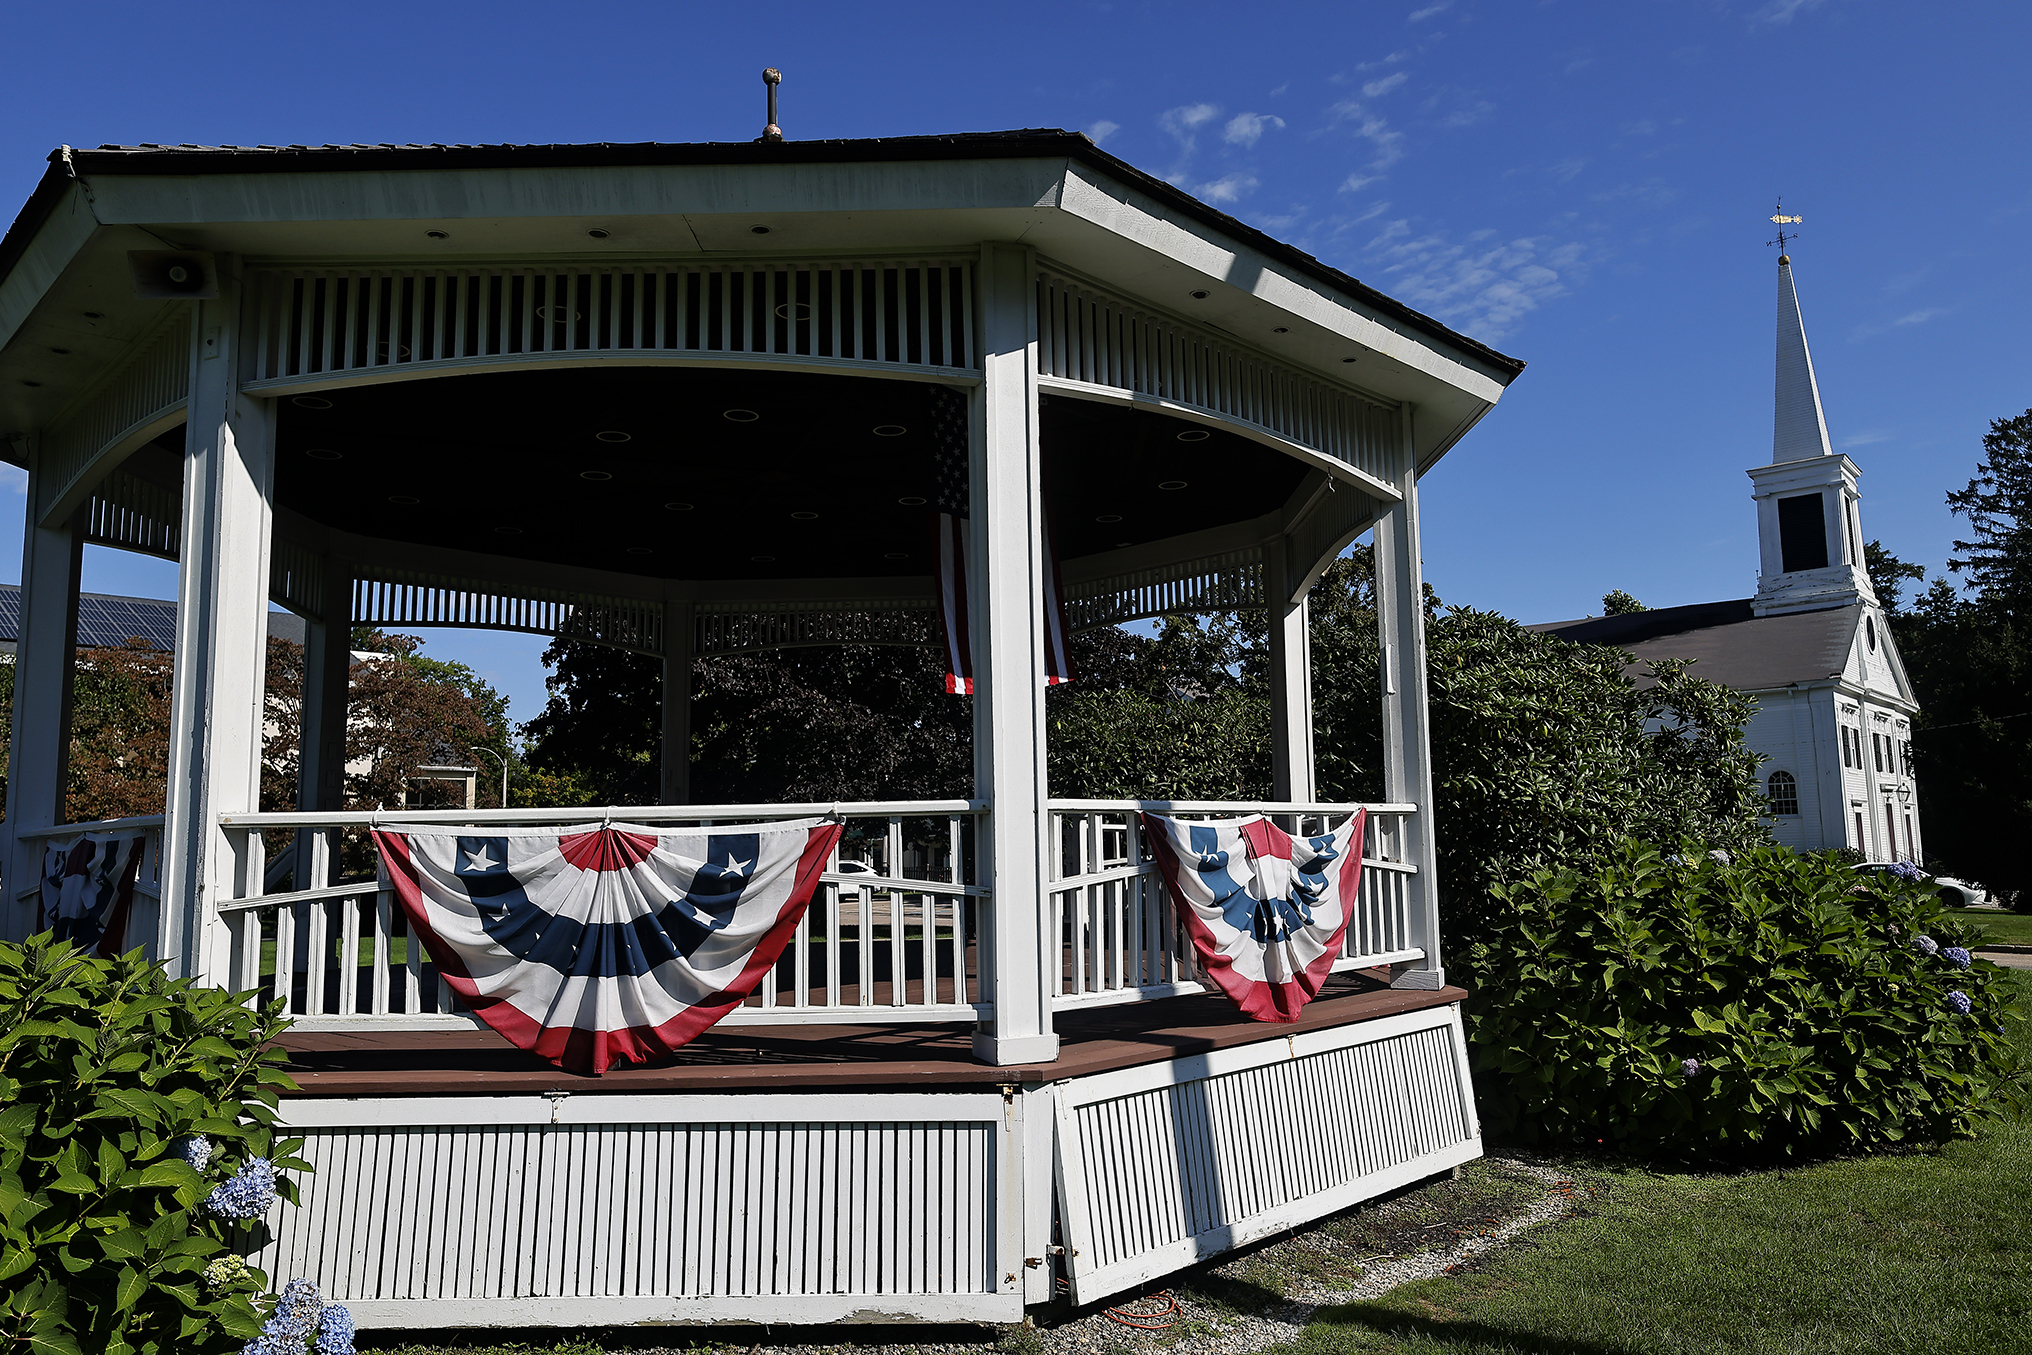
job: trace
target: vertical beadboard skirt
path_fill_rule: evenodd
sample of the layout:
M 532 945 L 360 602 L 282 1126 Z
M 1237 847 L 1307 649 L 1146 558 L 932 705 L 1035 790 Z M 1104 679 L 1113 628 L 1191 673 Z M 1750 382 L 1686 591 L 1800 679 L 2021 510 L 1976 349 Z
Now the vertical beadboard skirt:
M 1481 1153 L 1457 1003 L 1165 1060 L 997 1091 L 421 1096 L 285 1099 L 285 1127 L 306 1137 L 302 1206 L 275 1208 L 248 1254 L 277 1283 L 307 1275 L 369 1328 L 560 1327 L 698 1323 L 1013 1322 L 1052 1293 L 1052 1273 L 1062 1262 L 1080 1304 L 1134 1287 L 1221 1252 L 1449 1168 Z
M 1459 1007 L 1455 1004 L 1066 1081 L 1056 1087 L 1059 1210 L 1075 1301 L 1082 1304 L 1144 1283 L 1210 1256 L 1360 1202 L 1482 1155 Z
M 271 1237 L 249 1259 L 278 1283 L 308 1275 L 367 1327 L 533 1327 L 711 1322 L 1020 1321 L 1024 1301 L 1021 1218 L 1001 1208 L 1022 1131 L 1022 1099 L 987 1094 L 493 1096 L 284 1101 L 288 1128 L 307 1137 L 301 1208 L 278 1207 L 266 1221 Z

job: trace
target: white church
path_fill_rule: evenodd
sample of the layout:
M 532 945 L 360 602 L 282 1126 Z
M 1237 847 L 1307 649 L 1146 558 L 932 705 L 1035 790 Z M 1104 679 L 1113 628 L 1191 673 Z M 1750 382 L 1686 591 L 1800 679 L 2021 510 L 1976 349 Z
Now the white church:
M 1639 673 L 1654 659 L 1695 659 L 1694 674 L 1745 692 L 1758 704 L 1746 741 L 1760 755 L 1773 832 L 1780 843 L 1800 852 L 1854 846 L 1871 862 L 1924 860 L 1911 748 L 1911 722 L 1919 707 L 1864 565 L 1857 465 L 1831 447 L 1787 254 L 1779 257 L 1774 434 L 1772 461 L 1749 471 L 1757 506 L 1761 553 L 1759 586 L 1755 597 L 1534 626 L 1572 641 L 1615 645 L 1636 655 Z

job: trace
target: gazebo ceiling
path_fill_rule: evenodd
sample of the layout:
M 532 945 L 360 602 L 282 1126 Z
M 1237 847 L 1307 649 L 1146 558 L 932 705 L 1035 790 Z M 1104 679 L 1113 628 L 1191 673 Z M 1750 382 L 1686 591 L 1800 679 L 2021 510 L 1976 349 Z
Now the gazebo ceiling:
M 484 374 L 361 387 L 281 400 L 276 503 L 324 525 L 364 536 L 669 579 L 705 580 L 926 575 L 933 569 L 936 480 L 930 385 L 911 381 L 750 371 L 626 368 Z M 1255 518 L 1285 503 L 1307 472 L 1297 461 L 1236 435 L 1169 416 L 1076 399 L 1045 397 L 1042 410 L 1045 489 L 1059 555 L 1066 560 Z

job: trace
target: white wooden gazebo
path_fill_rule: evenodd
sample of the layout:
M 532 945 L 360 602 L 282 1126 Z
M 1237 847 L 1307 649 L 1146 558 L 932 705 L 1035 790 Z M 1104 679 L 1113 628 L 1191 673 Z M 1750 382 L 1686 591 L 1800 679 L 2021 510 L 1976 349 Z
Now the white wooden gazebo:
M 150 552 L 181 564 L 171 777 L 133 928 L 175 972 L 288 1000 L 299 1094 L 283 1103 L 320 1172 L 248 1245 L 275 1279 L 309 1274 L 371 1326 L 1019 1319 L 1064 1277 L 1082 1302 L 1453 1165 L 1480 1152 L 1457 1003 L 1440 966 L 1425 716 L 1417 484 L 1522 366 L 1061 131 L 861 141 L 561 146 L 114 147 L 61 151 L 0 248 L 0 433 L 29 478 L 0 927 L 25 934 L 45 845 L 103 825 L 62 822 L 81 545 Z M 832 872 L 770 984 L 675 1061 L 582 1080 L 518 1053 L 458 1008 L 377 879 L 340 879 L 333 843 L 375 817 L 340 803 L 349 633 L 353 624 L 493 627 L 573 636 L 665 660 L 663 803 L 651 808 L 384 812 L 382 823 L 755 822 L 836 807 L 688 803 L 691 659 L 785 645 L 933 642 L 934 399 L 941 388 L 966 397 L 976 731 L 973 798 L 838 806 L 888 843 L 877 874 Z M 1236 605 L 1267 610 L 1275 675 L 1274 802 L 1170 806 L 1177 813 L 1339 814 L 1314 798 L 1305 593 L 1339 551 L 1373 531 L 1385 674 L 1386 803 L 1373 806 L 1361 909 L 1336 977 L 1295 1026 L 1249 1024 L 1203 988 L 1139 840 L 1134 803 L 1051 800 L 1044 782 L 1045 518 L 1050 517 L 1072 630 Z M 300 808 L 259 812 L 263 654 L 271 599 L 309 621 Z M 268 841 L 298 843 L 291 869 L 269 870 Z

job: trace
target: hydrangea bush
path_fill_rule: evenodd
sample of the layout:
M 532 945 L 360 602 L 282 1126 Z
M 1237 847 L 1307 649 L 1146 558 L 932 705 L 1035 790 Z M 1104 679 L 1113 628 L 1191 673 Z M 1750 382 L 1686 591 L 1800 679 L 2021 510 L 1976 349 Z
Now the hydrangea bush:
M 170 979 L 138 953 L 105 961 L 43 936 L 0 947 L 0 1283 L 0 1345 L 39 1355 L 201 1355 L 235 1352 L 260 1332 L 263 1316 L 257 1302 L 269 1279 L 243 1261 L 228 1242 L 295 1188 L 282 1173 L 309 1169 L 293 1155 L 302 1141 L 274 1136 L 276 1091 L 292 1086 L 265 1045 L 287 1025 L 278 1005 L 255 1009 L 237 994 Z
M 1838 860 L 1758 847 L 1724 861 L 1686 845 L 1670 856 L 1644 843 L 1628 843 L 1597 870 L 1543 872 L 1493 891 L 1495 925 L 1464 959 L 1471 993 L 1467 1011 L 1479 1103 L 1490 1132 L 1529 1143 L 1596 1143 L 1709 1158 L 1754 1154 L 1856 1150 L 1954 1137 L 2017 1099 L 2017 1068 L 2002 1026 L 2009 1004 L 1994 967 L 1966 959 L 1974 930 L 1950 918 L 1929 885 L 1886 874 L 1862 877 Z

